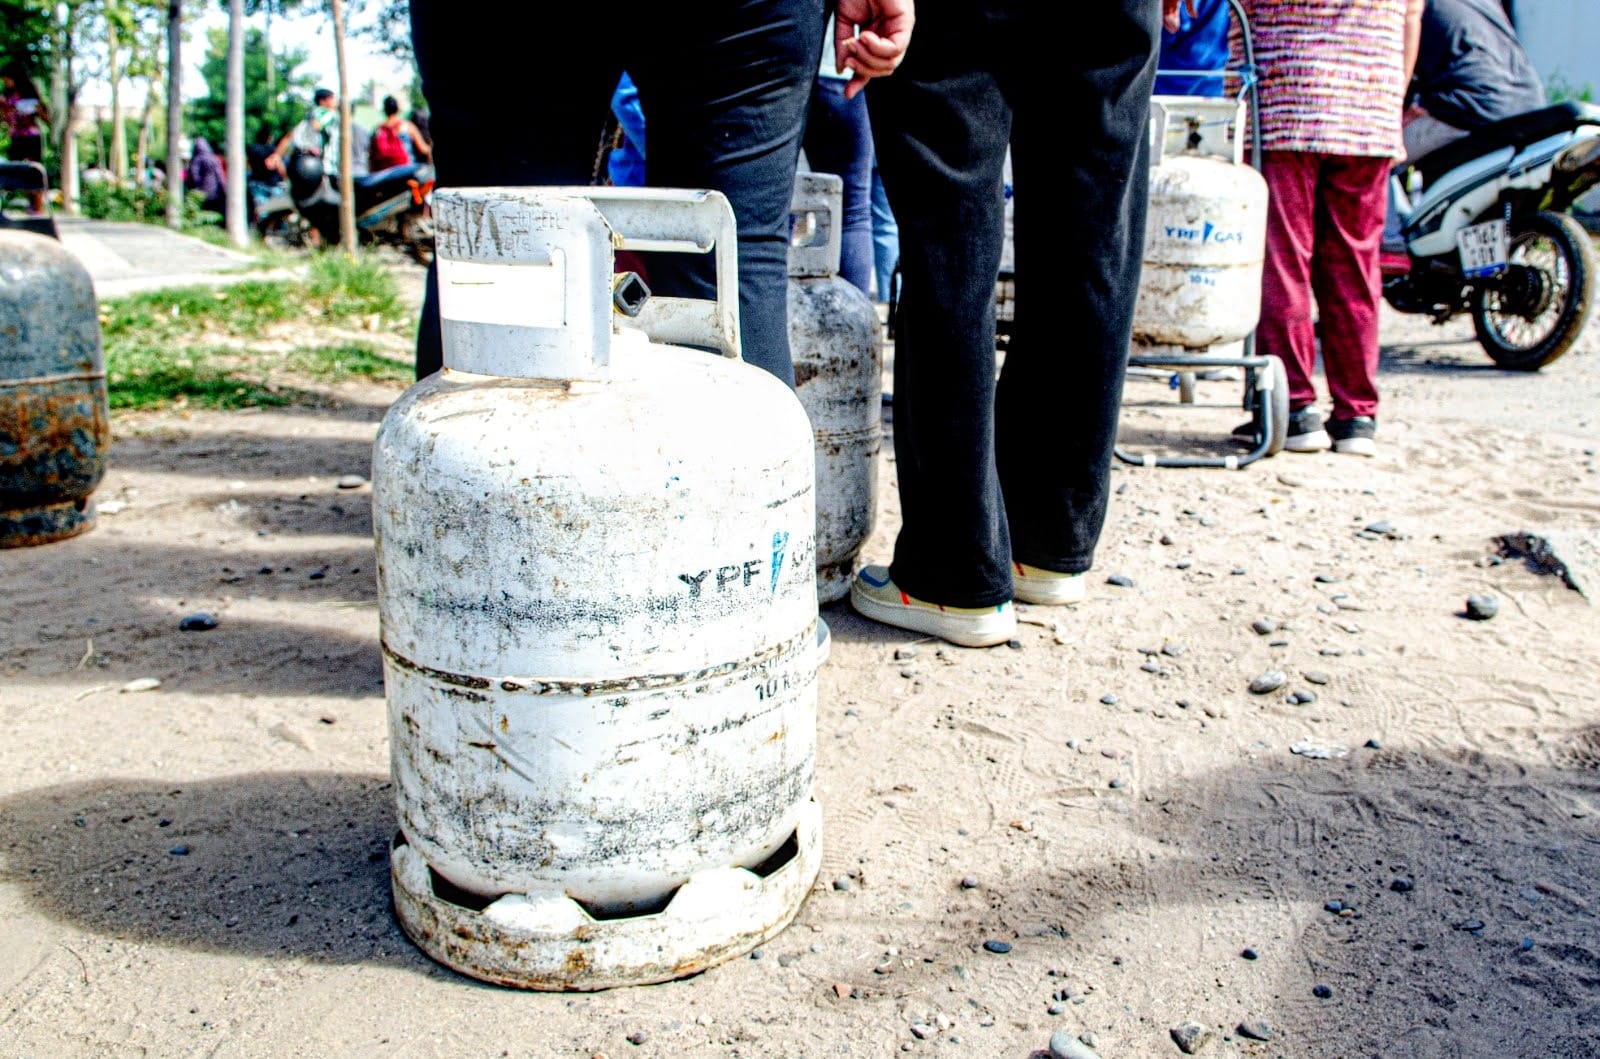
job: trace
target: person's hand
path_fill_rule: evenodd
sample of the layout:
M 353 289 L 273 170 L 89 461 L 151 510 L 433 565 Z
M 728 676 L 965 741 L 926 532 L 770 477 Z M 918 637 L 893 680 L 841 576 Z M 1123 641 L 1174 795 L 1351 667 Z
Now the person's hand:
M 1181 27 L 1180 2 L 1187 11 L 1192 20 L 1196 15 L 1194 0 L 1163 0 L 1163 27 L 1170 32 L 1177 32 Z
M 914 0 L 839 0 L 835 22 L 836 70 L 852 70 L 853 75 L 845 90 L 846 98 L 853 98 L 872 78 L 890 75 L 903 59 L 914 25 Z
M 1406 127 L 1419 118 L 1426 116 L 1428 112 L 1420 104 L 1412 103 L 1405 108 L 1402 114 L 1402 127 Z

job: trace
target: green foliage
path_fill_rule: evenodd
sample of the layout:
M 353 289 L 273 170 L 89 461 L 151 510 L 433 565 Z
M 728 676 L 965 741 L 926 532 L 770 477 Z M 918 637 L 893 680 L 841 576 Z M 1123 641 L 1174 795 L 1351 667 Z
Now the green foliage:
M 260 336 L 265 325 L 290 319 L 305 311 L 298 284 L 251 280 L 220 288 L 200 286 L 153 291 L 105 301 L 101 307 L 102 332 L 107 346 L 178 345 L 181 341 L 218 333 L 246 337 Z
M 35 82 L 40 91 L 48 91 L 50 51 L 53 30 L 49 6 L 33 0 L 0 0 L 0 62 L 8 66 L 14 63 L 21 66 Z
M 167 196 L 165 187 L 141 187 L 115 184 L 108 180 L 84 182 L 80 190 L 79 208 L 83 215 L 92 219 L 164 224 Z M 182 213 L 182 223 L 185 228 L 217 223 L 219 215 L 201 210 L 202 197 L 197 191 L 185 195 Z
M 231 363 L 230 350 L 201 346 L 176 347 L 132 344 L 107 348 L 108 404 L 114 410 L 145 410 L 177 405 L 225 409 L 286 405 L 301 394 L 268 385 L 262 372 Z
M 341 253 L 331 252 L 317 256 L 311 264 L 307 284 L 307 292 L 314 304 L 319 304 L 329 316 L 395 316 L 400 314 L 399 293 L 393 275 L 370 256 L 347 256 Z
M 267 60 L 266 38 L 259 29 L 251 28 L 246 31 L 244 50 L 244 103 L 245 137 L 248 143 L 274 142 L 303 116 L 308 106 L 313 82 L 307 75 L 295 73 L 308 57 L 304 51 L 277 51 L 273 55 L 275 82 L 273 91 L 269 93 L 266 80 Z M 186 119 L 190 136 L 206 138 L 220 153 L 226 141 L 226 99 L 227 29 L 215 29 L 209 32 L 209 46 L 201 67 L 207 93 L 189 104 Z
M 1564 102 L 1573 101 L 1589 103 L 1594 101 L 1594 88 L 1588 82 L 1578 88 L 1569 82 L 1559 72 L 1551 75 L 1547 80 L 1546 86 L 1547 102 L 1553 105 Z
M 371 346 L 361 343 L 347 343 L 333 346 L 300 348 L 292 352 L 287 359 L 288 364 L 297 371 L 320 380 L 331 382 L 359 378 L 376 381 L 408 383 L 414 378 L 414 365 L 379 354 Z
M 287 351 L 260 348 L 266 343 L 228 343 L 228 339 L 261 339 L 271 325 L 294 321 L 297 339 L 318 322 L 410 322 L 410 312 L 401 304 L 393 276 L 374 260 L 327 253 L 315 259 L 304 282 L 250 280 L 219 288 L 201 286 L 146 292 L 100 303 L 111 407 L 121 409 L 153 409 L 177 404 L 221 409 L 317 402 L 325 399 L 304 388 L 305 382 L 328 383 L 357 379 L 404 384 L 412 378 L 412 364 L 383 354 L 367 344 L 339 337 L 328 343 L 313 342 Z

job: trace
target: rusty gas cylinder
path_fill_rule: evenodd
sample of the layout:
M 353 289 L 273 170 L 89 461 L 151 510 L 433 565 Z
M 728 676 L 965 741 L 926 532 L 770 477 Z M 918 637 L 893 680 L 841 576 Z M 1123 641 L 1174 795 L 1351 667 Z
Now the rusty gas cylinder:
M 848 593 L 858 554 L 874 526 L 877 482 L 877 455 L 882 443 L 882 332 L 877 312 L 868 296 L 840 276 L 842 217 L 842 179 L 832 174 L 805 172 L 797 174 L 791 208 L 792 231 L 789 258 L 788 328 L 798 395 L 812 423 L 816 441 L 817 589 L 819 603 L 832 603 Z
M 81 263 L 54 239 L 34 233 L 0 228 L 0 547 L 20 547 L 66 539 L 92 528 L 95 516 L 92 494 L 103 475 L 110 432 L 104 363 L 96 300 L 90 278 Z
M 391 863 L 396 912 L 405 932 L 434 959 L 481 979 L 532 989 L 593 989 L 681 977 L 748 950 L 790 922 L 820 866 L 820 812 L 812 799 L 819 644 L 814 571 L 813 448 L 805 413 L 788 386 L 739 358 L 734 220 L 726 198 L 706 191 L 548 188 L 441 190 L 435 201 L 445 368 L 411 387 L 388 411 L 374 446 L 373 505 L 392 770 L 399 827 Z M 716 253 L 717 301 L 649 297 L 634 279 L 612 277 L 617 249 Z
M 1258 323 L 1266 235 L 1267 187 L 1261 175 L 1245 163 L 1238 131 L 1245 127 L 1242 101 L 1187 97 L 1162 97 L 1155 110 L 1168 145 L 1150 168 L 1145 248 L 1132 328 L 1135 346 L 1198 354 L 1242 341 Z M 1235 136 L 1210 138 L 1214 127 L 1232 128 Z

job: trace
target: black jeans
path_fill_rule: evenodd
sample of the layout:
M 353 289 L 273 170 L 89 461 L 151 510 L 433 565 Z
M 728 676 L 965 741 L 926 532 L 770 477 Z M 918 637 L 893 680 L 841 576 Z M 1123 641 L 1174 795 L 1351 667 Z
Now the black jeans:
M 591 9 L 581 5 L 489 3 L 462 7 L 439 0 L 410 0 L 414 49 L 429 105 L 439 186 L 588 185 L 617 77 L 626 69 L 637 85 L 647 122 L 646 172 L 653 186 L 713 189 L 728 196 L 737 222 L 741 327 L 744 358 L 793 385 L 786 321 L 789 210 L 810 88 L 818 66 L 826 0 L 718 0 L 689 7 L 649 0 L 622 0 Z M 714 273 L 709 255 L 664 255 L 650 264 L 651 286 L 660 294 L 686 297 L 714 297 Z M 436 274 L 431 268 L 417 343 L 417 376 L 430 374 L 442 365 Z
M 895 582 L 912 596 L 951 606 L 991 606 L 1012 598 L 1012 560 L 1063 573 L 1089 569 L 1107 510 L 1109 478 L 1143 247 L 1147 189 L 1148 117 L 1160 23 L 1160 0 L 1109 0 L 1088 20 L 1079 5 L 1006 0 L 946 0 L 920 6 L 913 41 L 900 70 L 867 89 L 880 171 L 900 230 L 902 285 L 896 325 L 894 439 L 903 520 L 890 570 Z M 996 385 L 995 285 L 1003 243 L 1003 166 L 1008 143 L 1012 154 L 1015 261 L 1014 323 L 1001 377 Z

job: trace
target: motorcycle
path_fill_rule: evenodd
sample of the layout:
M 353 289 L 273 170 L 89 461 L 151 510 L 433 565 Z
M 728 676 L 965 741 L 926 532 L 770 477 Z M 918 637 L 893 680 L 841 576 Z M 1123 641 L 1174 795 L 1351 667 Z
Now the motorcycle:
M 389 245 L 399 248 L 422 265 L 433 261 L 433 228 L 431 201 L 435 173 L 429 164 L 411 164 L 354 177 L 356 220 L 359 242 L 370 245 Z M 297 246 L 322 244 L 333 245 L 339 241 L 339 192 L 318 155 L 299 151 L 289 160 L 287 187 L 260 203 L 257 228 L 265 241 Z
M 1436 324 L 1470 312 L 1478 342 L 1499 368 L 1534 372 L 1560 358 L 1578 339 L 1590 311 L 1596 284 L 1596 255 L 1588 234 L 1567 211 L 1585 192 L 1600 183 L 1600 107 L 1575 102 L 1555 105 L 1495 122 L 1422 157 L 1398 165 L 1391 174 L 1391 189 L 1407 250 L 1403 260 L 1384 264 L 1384 298 L 1397 312 L 1430 315 Z

